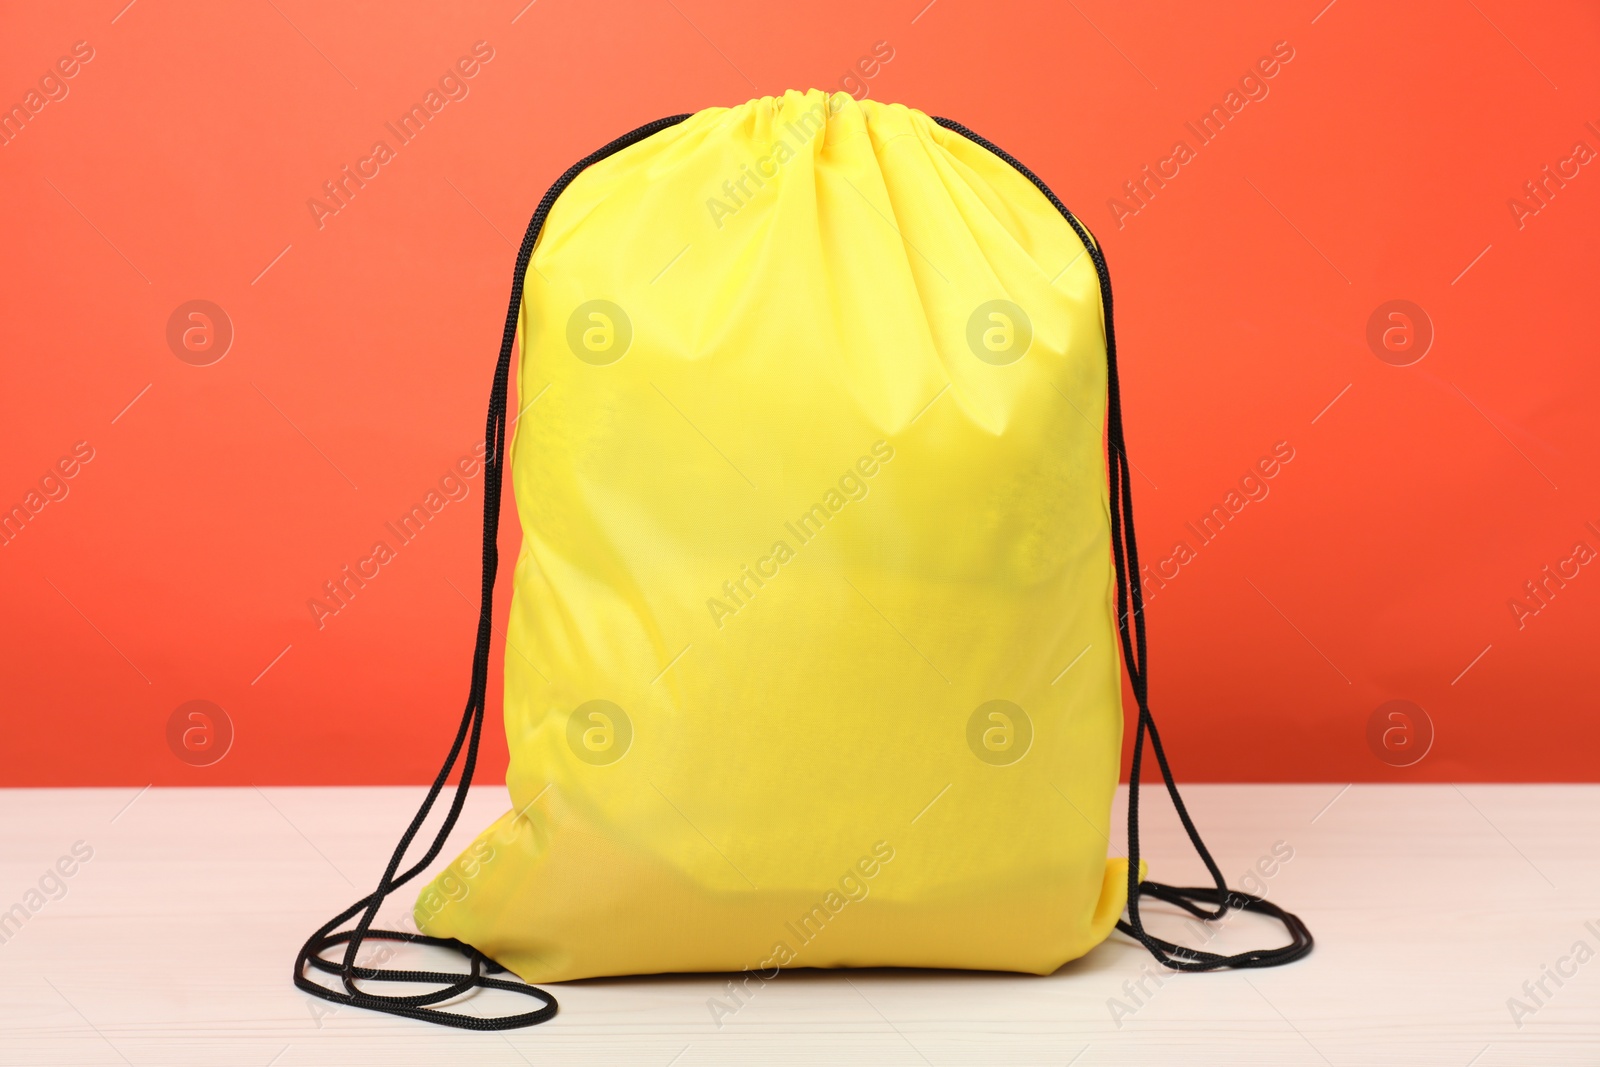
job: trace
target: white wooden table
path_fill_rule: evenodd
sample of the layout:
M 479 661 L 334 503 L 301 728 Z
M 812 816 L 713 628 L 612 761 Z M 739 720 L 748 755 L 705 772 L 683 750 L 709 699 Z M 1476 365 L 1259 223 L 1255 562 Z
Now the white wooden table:
M 1189 786 L 1185 795 L 1232 881 L 1280 842 L 1294 853 L 1265 883 L 1268 895 L 1304 916 L 1319 942 L 1311 958 L 1281 970 L 1144 978 L 1148 955 L 1121 935 L 1050 977 L 911 971 L 785 972 L 718 1029 L 706 1003 L 726 984 L 723 976 L 599 980 L 556 986 L 561 1014 L 537 1029 L 488 1034 L 449 1030 L 323 1003 L 291 987 L 291 957 L 310 929 L 368 889 L 422 791 L 410 788 L 0 790 L 0 909 L 40 904 L 0 945 L 0 1064 L 488 1065 L 632 1063 L 679 1067 L 749 1063 L 986 1064 L 1471 1065 L 1600 1064 L 1600 958 L 1570 956 L 1579 941 L 1600 954 L 1600 786 L 1384 786 L 1331 784 L 1280 786 Z M 1147 853 L 1163 881 L 1201 881 L 1159 790 L 1147 788 Z M 508 806 L 501 786 L 475 790 L 462 826 L 479 828 Z M 1215 943 L 1227 947 L 1277 936 L 1249 915 L 1228 924 Z M 60 859 L 71 877 L 45 877 Z M 1512 997 L 1530 1009 L 1513 1019 Z

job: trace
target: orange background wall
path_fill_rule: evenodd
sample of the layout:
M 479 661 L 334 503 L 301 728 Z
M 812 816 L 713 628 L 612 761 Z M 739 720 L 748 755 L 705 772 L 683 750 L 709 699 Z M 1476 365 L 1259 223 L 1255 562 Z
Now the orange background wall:
M 538 198 L 562 168 L 650 118 L 841 80 L 882 41 L 894 57 L 849 87 L 960 120 L 1023 159 L 1100 235 L 1114 270 L 1141 550 L 1170 577 L 1151 586 L 1152 696 L 1183 778 L 1223 780 L 1595 780 L 1599 746 L 1600 528 L 1595 307 L 1600 152 L 1600 17 L 1592 4 L 1297 2 L 1199 6 L 896 0 L 778 5 L 691 0 L 413 5 L 98 0 L 9 11 L 0 41 L 0 106 L 43 104 L 1 148 L 0 508 L 49 500 L 0 546 L 0 784 L 422 782 L 434 771 L 465 696 L 476 596 L 481 476 L 320 630 L 306 604 L 478 444 L 515 248 Z M 378 139 L 480 40 L 493 59 L 335 215 L 307 205 Z M 224 759 L 193 767 L 168 747 L 174 709 L 198 699 L 223 708 L 234 734 Z M 1206 544 L 1190 528 L 1282 441 L 1294 458 Z M 217 305 L 234 335 L 224 356 L 199 333 L 168 343 L 168 318 L 196 299 Z M 1412 302 L 1410 329 L 1368 343 L 1369 319 L 1392 299 Z M 1233 91 L 1244 104 L 1210 144 L 1188 128 Z M 80 41 L 92 57 L 59 83 L 43 79 Z M 487 777 L 505 767 L 493 686 Z M 1240 81 L 1277 46 L 1293 55 L 1261 83 Z

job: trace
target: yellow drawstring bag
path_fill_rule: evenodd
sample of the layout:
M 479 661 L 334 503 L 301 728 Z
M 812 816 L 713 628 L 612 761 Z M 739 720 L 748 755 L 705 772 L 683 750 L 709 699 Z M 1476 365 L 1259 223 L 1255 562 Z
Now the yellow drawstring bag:
M 522 244 L 488 418 L 483 597 L 470 698 L 448 760 L 376 889 L 314 934 L 296 961 L 296 983 L 319 996 L 453 1025 L 488 1029 L 543 1021 L 556 1011 L 549 993 L 490 973 L 505 968 L 529 983 L 653 972 L 737 971 L 746 990 L 790 967 L 921 966 L 1049 973 L 1104 941 L 1131 899 L 1123 929 L 1178 969 L 1271 965 L 1303 956 L 1312 943 L 1299 920 L 1252 896 L 1230 892 L 1183 814 L 1216 887 L 1177 889 L 1139 880 L 1136 784 L 1146 731 L 1167 771 L 1144 701 L 1143 626 L 1104 256 L 1082 225 L 1020 164 L 962 127 L 907 108 L 809 91 L 657 121 L 572 166 L 544 197 Z M 496 521 L 508 426 L 511 480 L 524 533 L 506 639 L 505 704 L 511 807 L 419 894 L 415 933 L 371 929 L 379 902 L 433 861 L 458 815 L 476 758 L 489 654 Z M 1209 919 L 1241 906 L 1283 918 L 1291 945 L 1229 957 L 1183 948 L 1145 932 L 1136 903 L 1144 893 Z M 1107 856 L 1123 728 L 1119 643 L 1140 705 L 1127 859 Z M 359 963 L 357 948 L 373 937 L 453 945 L 472 960 L 468 974 L 388 970 Z M 430 1007 L 476 986 L 519 990 L 543 1005 L 525 1014 L 487 1020 Z M 403 857 L 462 754 L 462 782 L 431 849 L 404 871 Z M 433 980 L 444 988 L 409 998 L 362 991 L 361 979 Z M 507 405 L 509 362 L 521 337 L 515 400 Z M 307 967 L 340 976 L 339 990 L 311 980 Z

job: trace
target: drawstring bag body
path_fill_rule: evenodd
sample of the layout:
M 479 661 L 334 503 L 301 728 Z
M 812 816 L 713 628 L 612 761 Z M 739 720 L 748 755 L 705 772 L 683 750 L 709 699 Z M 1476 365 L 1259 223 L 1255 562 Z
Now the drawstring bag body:
M 482 601 L 467 704 L 447 759 L 374 891 L 320 928 L 296 958 L 295 983 L 322 998 L 475 1030 L 531 1025 L 555 1015 L 555 999 L 529 983 L 667 971 L 745 971 L 762 981 L 789 967 L 918 966 L 1051 973 L 1121 929 L 1173 969 L 1274 966 L 1304 956 L 1313 944 L 1303 922 L 1263 899 L 1228 889 L 1182 803 L 1148 705 L 1145 633 L 1106 257 L 1087 230 L 1027 168 L 965 127 L 906 108 L 811 91 L 655 121 L 573 165 L 542 199 L 519 250 L 487 423 Z M 418 894 L 415 932 L 373 929 L 381 902 L 432 864 L 456 824 L 475 767 L 487 689 L 499 502 L 508 446 L 523 543 L 516 562 L 504 671 L 511 807 Z M 1176 888 L 1142 878 L 1138 788 L 1147 736 L 1179 818 L 1215 884 Z M 1283 947 L 1225 955 L 1181 946 L 1146 931 L 1139 904 L 1148 895 L 1211 922 L 1238 908 L 1279 918 L 1291 936 Z M 396 971 L 359 958 L 373 939 L 455 947 L 470 962 L 467 972 Z M 1138 703 L 1125 858 L 1108 855 L 1122 739 L 1122 670 Z M 540 1002 L 535 1010 L 491 1019 L 438 1007 L 477 987 L 514 990 Z M 459 766 L 459 778 L 437 834 L 413 863 L 404 859 Z M 393 981 L 433 986 L 415 996 L 392 993 Z M 516 398 L 507 397 L 520 337 Z

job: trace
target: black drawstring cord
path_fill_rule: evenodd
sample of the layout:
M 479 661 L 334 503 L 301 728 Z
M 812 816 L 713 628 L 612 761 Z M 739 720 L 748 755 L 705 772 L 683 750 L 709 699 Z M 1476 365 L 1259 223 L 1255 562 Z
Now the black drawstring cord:
M 1113 553 L 1116 573 L 1117 622 L 1125 665 L 1139 710 L 1129 778 L 1127 921 L 1119 920 L 1116 928 L 1140 941 L 1161 963 L 1176 970 L 1201 971 L 1217 969 L 1280 966 L 1308 955 L 1315 943 L 1305 924 L 1295 915 L 1262 898 L 1230 889 L 1196 828 L 1179 793 L 1148 703 L 1147 644 L 1131 495 L 1130 469 L 1123 426 L 1114 329 L 1111 281 L 1104 254 L 1093 237 L 1044 182 L 1011 155 L 955 121 L 937 117 L 933 121 L 994 153 L 1031 181 L 1070 224 L 1088 252 L 1097 273 L 1102 301 L 1108 373 L 1106 426 Z M 1178 887 L 1140 879 L 1139 800 L 1144 742 L 1147 734 L 1168 792 L 1185 832 L 1214 882 L 1214 887 Z M 1146 895 L 1175 905 L 1206 922 L 1219 920 L 1231 909 L 1263 913 L 1281 921 L 1291 936 L 1290 945 L 1226 955 L 1185 947 L 1147 933 L 1140 912 L 1140 897 Z
M 395 850 L 376 889 L 334 917 L 311 936 L 296 956 L 293 981 L 298 988 L 327 1000 L 463 1029 L 490 1031 L 537 1025 L 555 1016 L 559 1007 L 552 994 L 531 985 L 487 977 L 505 970 L 475 948 L 458 940 L 370 927 L 381 904 L 389 895 L 421 873 L 439 854 L 460 815 L 474 774 L 483 724 L 492 632 L 492 597 L 498 566 L 497 534 L 504 469 L 508 378 L 522 300 L 523 284 L 537 238 L 556 199 L 579 174 L 593 164 L 691 116 L 684 114 L 653 121 L 609 143 L 565 171 L 540 200 L 517 254 L 510 300 L 487 414 L 481 602 L 467 703 L 447 758 Z M 453 948 L 466 957 L 472 967 L 468 973 L 372 968 L 355 964 L 360 947 L 370 939 Z M 505 990 L 525 994 L 543 1003 L 531 1012 L 495 1017 L 470 1016 L 428 1007 L 476 988 Z M 444 821 L 423 857 L 397 877 L 396 873 L 447 782 L 465 745 L 460 777 Z M 442 985 L 438 990 L 411 997 L 364 992 L 356 983 L 365 981 L 407 982 Z M 340 976 L 344 991 L 310 980 L 307 967 Z M 343 943 L 343 959 L 336 963 L 321 954 Z M 353 930 L 338 929 L 359 913 L 361 917 Z

